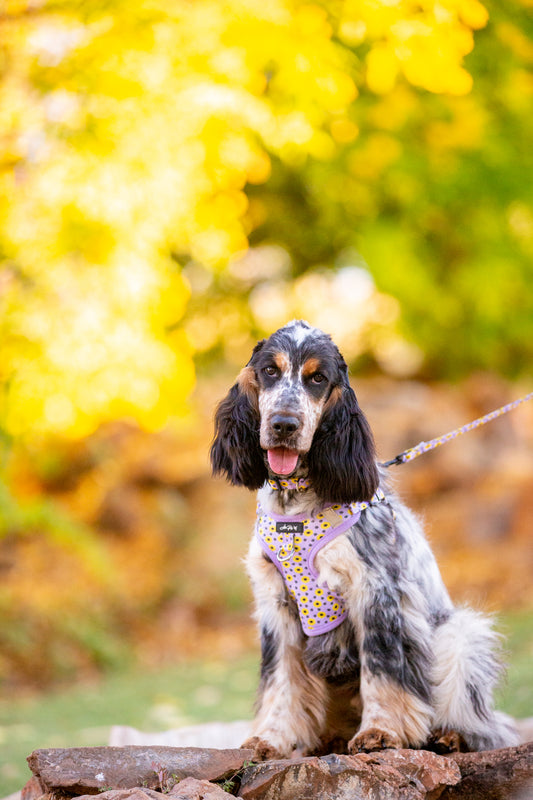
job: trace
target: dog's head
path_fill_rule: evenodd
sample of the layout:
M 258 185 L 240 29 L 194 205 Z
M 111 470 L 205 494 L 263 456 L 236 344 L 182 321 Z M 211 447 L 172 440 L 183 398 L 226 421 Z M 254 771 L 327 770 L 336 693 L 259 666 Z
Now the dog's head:
M 347 365 L 329 336 L 303 321 L 293 321 L 256 345 L 251 358 L 227 396 L 217 408 L 215 437 L 211 450 L 213 473 L 224 473 L 232 483 L 254 489 L 260 488 L 269 476 L 286 477 L 305 470 L 316 494 L 323 502 L 348 502 L 371 499 L 379 484 L 372 433 L 348 381 Z

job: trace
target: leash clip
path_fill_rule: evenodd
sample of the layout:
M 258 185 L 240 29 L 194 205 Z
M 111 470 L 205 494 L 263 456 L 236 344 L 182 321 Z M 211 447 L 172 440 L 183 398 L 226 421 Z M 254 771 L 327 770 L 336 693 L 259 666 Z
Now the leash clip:
M 394 465 L 399 465 L 405 463 L 407 454 L 408 454 L 409 450 L 406 450 L 396 456 L 388 461 L 382 463 L 383 467 L 387 468 Z

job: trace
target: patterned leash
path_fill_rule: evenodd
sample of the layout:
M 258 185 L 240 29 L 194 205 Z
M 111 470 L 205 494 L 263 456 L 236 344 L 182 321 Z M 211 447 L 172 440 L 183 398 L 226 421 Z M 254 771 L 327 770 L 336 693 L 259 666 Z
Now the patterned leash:
M 410 448 L 395 457 L 381 465 L 385 467 L 406 463 L 413 460 L 423 454 L 432 450 L 453 439 L 487 423 L 514 409 L 521 404 L 529 400 L 533 399 L 533 391 L 525 396 L 501 407 L 465 425 L 439 437 L 437 437 L 427 442 L 423 441 L 414 447 Z

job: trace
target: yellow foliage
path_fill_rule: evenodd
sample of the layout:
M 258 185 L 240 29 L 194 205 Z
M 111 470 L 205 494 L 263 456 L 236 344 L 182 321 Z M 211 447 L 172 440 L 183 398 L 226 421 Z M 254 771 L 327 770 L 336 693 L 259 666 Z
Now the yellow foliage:
M 376 180 L 387 166 L 392 162 L 396 161 L 401 151 L 401 146 L 397 140 L 388 134 L 384 133 L 376 133 L 369 137 L 364 146 L 359 150 L 350 155 L 349 162 L 350 172 L 360 178 L 368 180 Z
M 420 3 L 403 0 L 393 3 L 378 3 L 371 0 L 346 0 L 338 34 L 348 42 L 367 40 L 373 45 L 366 58 L 366 81 L 369 89 L 377 94 L 386 94 L 392 90 L 400 70 L 410 83 L 433 92 L 461 95 L 469 93 L 472 85 L 470 76 L 462 66 L 462 59 L 473 47 L 472 30 L 484 27 L 489 19 L 486 9 L 478 0 L 448 0 L 441 2 L 430 0 Z
M 366 60 L 367 71 L 366 78 L 368 86 L 371 90 L 377 94 L 387 94 L 394 88 L 398 74 L 398 61 L 394 52 L 390 46 L 383 44 L 377 44 L 369 53 Z
M 460 18 L 465 25 L 475 30 L 485 27 L 488 21 L 488 13 L 485 7 L 477 0 L 463 0 L 459 4 L 458 9 Z
M 453 100 L 453 106 L 456 113 L 450 121 L 436 121 L 429 125 L 427 131 L 427 136 L 432 152 L 439 153 L 443 151 L 474 148 L 479 145 L 485 132 L 488 122 L 487 116 L 483 109 L 469 97 L 464 97 Z
M 0 178 L 0 216 L 5 254 L 0 293 L 5 426 L 16 436 L 32 430 L 62 430 L 81 435 L 109 416 L 129 414 L 151 428 L 184 411 L 194 380 L 193 354 L 213 340 L 212 324 L 181 327 L 190 292 L 171 253 L 186 254 L 213 273 L 225 269 L 235 254 L 247 251 L 249 234 L 265 212 L 260 200 L 247 201 L 246 185 L 263 183 L 270 177 L 272 156 L 298 168 L 309 158 L 325 162 L 360 134 L 351 110 L 364 86 L 383 98 L 381 128 L 395 128 L 410 101 L 406 82 L 433 92 L 465 95 L 473 82 L 461 63 L 474 44 L 472 32 L 487 23 L 487 12 L 478 0 L 401 1 L 349 0 L 317 4 L 292 0 L 205 0 L 124 4 L 115 0 L 106 5 L 44 2 L 28 15 L 25 1 L 9 0 L 2 18 L 5 65 L 0 106 L 4 168 Z M 398 145 L 388 136 L 368 139 L 362 160 L 350 163 L 354 174 L 373 180 L 398 156 Z M 476 124 L 470 132 L 445 131 L 452 146 L 461 138 L 474 139 Z M 354 201 L 361 210 L 373 208 L 363 186 Z M 363 66 L 352 50 L 339 45 L 337 37 L 352 47 L 364 44 Z M 515 31 L 502 29 L 501 35 L 525 47 Z
M 527 63 L 533 63 L 533 44 L 529 38 L 518 28 L 509 22 L 501 23 L 497 26 L 497 36 L 514 51 L 518 57 L 522 59 Z

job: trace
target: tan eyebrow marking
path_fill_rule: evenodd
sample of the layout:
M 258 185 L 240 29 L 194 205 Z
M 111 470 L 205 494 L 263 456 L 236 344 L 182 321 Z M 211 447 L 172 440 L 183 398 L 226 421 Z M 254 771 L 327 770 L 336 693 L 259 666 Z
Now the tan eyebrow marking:
M 280 352 L 274 355 L 274 361 L 281 372 L 285 372 L 289 370 L 290 366 L 290 361 L 286 353 Z
M 307 377 L 319 371 L 320 367 L 320 363 L 318 359 L 314 358 L 310 358 L 303 364 L 302 371 L 302 376 Z

